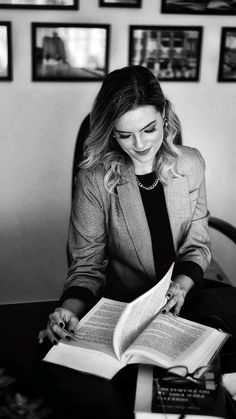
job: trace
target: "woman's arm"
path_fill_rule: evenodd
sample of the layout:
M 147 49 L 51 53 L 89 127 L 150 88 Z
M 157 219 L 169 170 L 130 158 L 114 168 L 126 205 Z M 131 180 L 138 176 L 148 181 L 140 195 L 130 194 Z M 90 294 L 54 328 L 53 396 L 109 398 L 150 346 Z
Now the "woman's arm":
M 68 243 L 70 263 L 67 280 L 64 287 L 64 292 L 68 298 L 72 297 L 68 290 L 76 287 L 78 291 L 76 297 L 79 298 L 79 294 L 89 294 L 96 299 L 99 294 L 101 288 L 106 285 L 106 270 L 108 259 L 106 250 L 107 242 L 107 236 L 106 225 L 107 215 L 106 202 L 104 202 L 104 186 L 102 192 L 100 190 L 103 184 L 102 172 L 96 173 L 96 175 L 90 172 L 86 172 L 81 170 L 78 174 L 77 181 L 77 185 L 73 201 L 69 227 Z
M 188 154 L 183 163 L 179 165 L 180 174 L 186 176 L 189 188 L 189 199 L 190 203 L 191 217 L 188 228 L 184 236 L 181 240 L 181 244 L 177 251 L 175 268 L 173 274 L 173 280 L 167 293 L 169 300 L 164 309 L 164 313 L 172 309 L 175 315 L 178 315 L 187 294 L 194 285 L 200 285 L 205 271 L 211 258 L 209 232 L 208 229 L 208 214 L 205 183 L 205 163 L 201 155 L 198 150 L 188 148 Z
M 189 192 L 190 214 L 191 214 L 188 227 L 184 235 L 181 239 L 179 248 L 177 249 L 175 275 L 184 274 L 191 277 L 195 283 L 201 282 L 203 275 L 211 260 L 210 241 L 208 224 L 209 214 L 207 206 L 205 179 L 205 163 L 199 151 L 191 148 L 184 164 L 180 165 L 180 174 L 182 174 L 186 177 L 188 184 Z M 197 280 L 199 276 L 200 281 Z
M 60 307 L 58 307 L 49 316 L 49 320 L 45 329 L 39 332 L 39 340 L 41 343 L 46 336 L 50 339 L 52 343 L 56 344 L 60 338 L 72 339 L 72 335 L 78 326 L 79 320 L 89 306 L 94 304 L 99 294 L 100 288 L 104 286 L 106 281 L 105 271 L 107 264 L 106 246 L 107 240 L 105 223 L 106 215 L 104 203 L 104 199 L 101 195 L 96 177 L 90 173 L 88 174 L 81 171 L 78 175 L 78 181 L 72 205 L 69 229 L 68 241 L 70 257 L 70 266 L 68 272 L 68 276 L 60 302 Z

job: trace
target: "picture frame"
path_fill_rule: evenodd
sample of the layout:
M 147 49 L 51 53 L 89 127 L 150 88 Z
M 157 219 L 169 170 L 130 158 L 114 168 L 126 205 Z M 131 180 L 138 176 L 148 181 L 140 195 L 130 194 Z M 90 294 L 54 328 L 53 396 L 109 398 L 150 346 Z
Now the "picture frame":
M 236 27 L 223 27 L 221 34 L 220 57 L 219 61 L 218 80 L 220 82 L 236 82 Z
M 178 14 L 194 14 L 217 15 L 236 15 L 236 3 L 231 0 L 215 1 L 203 1 L 181 0 L 162 0 L 161 5 L 161 13 Z
M 108 72 L 110 25 L 104 24 L 52 23 L 32 22 L 32 81 L 67 81 L 71 82 L 76 81 L 99 81 L 104 79 Z
M 135 8 L 141 8 L 142 6 L 142 0 L 99 0 L 99 6 L 102 7 L 118 7 Z
M 142 65 L 150 69 L 159 80 L 168 81 L 187 81 L 185 82 L 199 81 L 201 50 L 203 31 L 202 26 L 141 26 L 131 25 L 129 31 L 129 65 Z
M 79 0 L 0 0 L 0 9 L 4 8 L 11 9 L 45 9 L 70 10 L 78 10 L 79 8 Z
M 0 81 L 12 81 L 13 76 L 12 71 L 12 51 L 11 26 L 11 22 L 7 21 L 0 21 Z

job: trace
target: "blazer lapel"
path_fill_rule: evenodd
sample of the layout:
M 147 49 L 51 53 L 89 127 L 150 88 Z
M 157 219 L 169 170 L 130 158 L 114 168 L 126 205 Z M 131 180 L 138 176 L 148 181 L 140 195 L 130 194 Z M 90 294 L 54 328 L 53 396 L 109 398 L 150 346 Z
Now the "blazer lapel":
M 120 203 L 127 227 L 131 237 L 139 259 L 149 277 L 155 278 L 155 273 L 151 237 L 149 227 L 147 221 L 146 216 L 138 186 L 133 173 L 129 173 L 129 180 L 125 183 L 117 186 L 117 191 Z
M 164 189 L 166 204 L 170 222 L 174 244 L 175 249 L 177 252 L 178 244 L 179 240 L 183 233 L 183 228 L 185 231 L 186 225 L 186 220 L 189 220 L 190 216 L 189 193 L 187 181 L 185 177 L 173 177 L 169 179 L 167 185 L 164 185 Z

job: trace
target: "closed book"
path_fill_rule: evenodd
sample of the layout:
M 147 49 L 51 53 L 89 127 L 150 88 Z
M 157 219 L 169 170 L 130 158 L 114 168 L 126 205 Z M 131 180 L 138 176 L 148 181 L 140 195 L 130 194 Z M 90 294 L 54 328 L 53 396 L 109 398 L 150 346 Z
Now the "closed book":
M 178 419 L 182 418 L 197 419 L 222 419 L 226 418 L 225 396 L 224 389 L 221 383 L 221 377 L 218 376 L 217 381 L 213 380 L 211 375 L 205 381 L 203 377 L 199 383 L 194 380 L 184 379 L 178 379 L 175 381 L 174 376 L 169 379 L 165 379 L 168 373 L 157 367 L 149 365 L 140 365 L 138 372 L 136 389 L 135 404 L 134 409 L 135 415 L 135 419 Z

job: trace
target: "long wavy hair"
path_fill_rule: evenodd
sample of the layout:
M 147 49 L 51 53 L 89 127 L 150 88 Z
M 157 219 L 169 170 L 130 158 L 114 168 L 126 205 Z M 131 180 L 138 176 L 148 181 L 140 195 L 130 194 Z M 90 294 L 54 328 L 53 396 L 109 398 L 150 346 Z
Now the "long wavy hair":
M 156 165 L 155 170 L 161 182 L 166 183 L 169 172 L 175 173 L 174 168 L 176 158 L 179 152 L 174 144 L 174 140 L 180 131 L 179 121 L 173 110 L 170 102 L 165 96 L 158 81 L 151 71 L 142 66 L 129 66 L 113 71 L 107 75 L 95 100 L 90 115 L 90 132 L 84 143 L 84 157 L 79 167 L 85 169 L 91 169 L 100 163 L 104 166 L 105 171 L 104 184 L 109 193 L 114 193 L 116 186 L 120 181 L 122 176 L 122 165 L 126 164 L 131 158 L 123 151 L 114 138 L 114 127 L 119 118 L 127 112 L 135 109 L 141 106 L 150 105 L 154 106 L 163 116 L 163 125 L 164 131 L 163 142 L 156 156 Z

